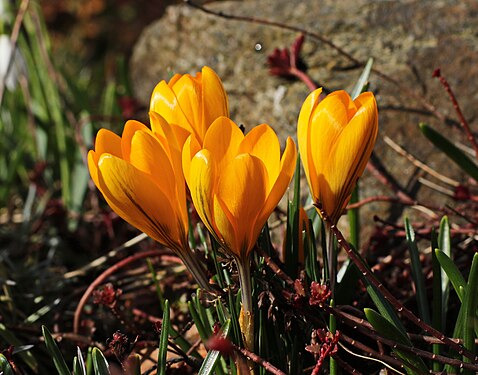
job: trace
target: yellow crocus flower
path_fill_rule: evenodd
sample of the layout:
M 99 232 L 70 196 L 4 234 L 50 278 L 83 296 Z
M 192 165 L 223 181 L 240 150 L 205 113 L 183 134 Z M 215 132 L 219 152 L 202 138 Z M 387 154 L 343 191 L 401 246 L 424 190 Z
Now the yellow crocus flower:
M 314 201 L 321 204 L 333 224 L 337 223 L 350 198 L 351 193 L 357 181 L 362 174 L 373 150 L 378 131 L 378 115 L 377 106 L 374 96 L 371 92 L 362 93 L 354 100 L 344 91 L 335 91 L 320 101 L 321 87 L 311 93 L 304 102 L 299 115 L 297 135 L 301 158 Z
M 201 144 L 206 132 L 209 127 L 216 118 L 223 116 L 229 117 L 229 109 L 227 96 L 221 81 L 215 72 L 210 68 L 206 66 L 194 76 L 187 74 L 182 75 L 177 74 L 172 77 L 169 82 L 163 81 L 158 83 L 152 93 L 150 105 L 150 110 L 159 113 L 172 125 L 176 125 L 185 129 L 190 133 L 194 135 Z
M 131 120 L 126 123 L 121 137 L 106 129 L 102 129 L 98 132 L 95 143 L 95 149 L 88 152 L 88 166 L 92 179 L 112 209 L 123 219 L 155 240 L 175 251 L 196 278 L 201 287 L 207 288 L 208 283 L 201 268 L 190 249 L 188 243 L 188 219 L 186 201 L 186 189 L 181 164 L 181 148 L 188 134 L 183 128 L 170 126 L 165 119 L 155 112 L 150 112 L 151 129 L 139 122 Z
M 239 321 L 246 348 L 252 351 L 254 346 L 254 336 L 252 294 L 249 256 L 266 221 L 284 194 L 292 178 L 295 169 L 297 153 L 295 145 L 291 138 L 287 139 L 286 146 L 282 156 L 277 136 L 270 126 L 263 124 L 255 127 L 245 136 L 235 123 L 226 117 L 218 117 L 207 130 L 202 144 L 191 135 L 183 147 L 183 169 L 194 205 L 202 221 L 224 250 L 234 257 L 237 265 L 241 290 L 242 308 Z
M 297 153 L 294 143 L 291 138 L 287 139 L 286 147 L 281 158 L 280 145 L 276 134 L 270 126 L 263 124 L 255 127 L 245 136 L 233 121 L 225 117 L 220 117 L 214 121 L 206 133 L 202 147 L 194 137 L 189 137 L 183 148 L 183 169 L 193 202 L 200 217 L 210 231 L 224 248 L 233 256 L 242 260 L 246 259 L 253 248 L 263 226 L 282 197 L 290 182 L 294 172 Z

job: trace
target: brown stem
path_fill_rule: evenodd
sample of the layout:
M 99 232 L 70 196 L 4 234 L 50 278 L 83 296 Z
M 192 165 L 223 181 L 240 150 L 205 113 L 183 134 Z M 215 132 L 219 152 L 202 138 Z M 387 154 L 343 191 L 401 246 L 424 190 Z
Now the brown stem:
M 433 74 L 433 77 L 437 78 L 441 83 L 448 94 L 452 102 L 454 108 L 459 118 L 460 123 L 465 133 L 475 152 L 475 156 L 478 160 L 478 145 L 466 119 L 465 118 L 461 109 L 454 93 L 445 77 L 442 76 L 440 69 L 436 69 Z
M 83 295 L 79 302 L 74 314 L 73 333 L 79 333 L 80 320 L 82 311 L 86 303 L 93 292 L 100 285 L 111 275 L 131 263 L 144 258 L 158 256 L 165 260 L 172 262 L 178 263 L 182 263 L 180 259 L 177 256 L 167 255 L 157 250 L 153 250 L 140 253 L 136 254 L 128 257 L 108 268 L 91 283 Z
M 232 344 L 235 351 L 239 353 L 243 356 L 247 358 L 249 360 L 261 366 L 272 374 L 277 375 L 287 375 L 267 361 L 260 357 L 256 354 L 244 348 L 241 348 L 233 344 Z
M 478 356 L 452 340 L 439 331 L 427 324 L 417 317 L 398 300 L 391 294 L 375 276 L 366 266 L 363 261 L 351 248 L 336 225 L 332 224 L 330 227 L 332 231 L 337 239 L 339 245 L 344 249 L 355 264 L 366 279 L 380 291 L 384 297 L 386 299 L 394 306 L 396 310 L 424 331 L 437 338 L 442 342 L 460 354 L 474 361 L 478 361 Z M 316 206 L 320 212 L 322 217 L 326 222 L 330 222 L 330 219 L 320 204 L 319 202 Z

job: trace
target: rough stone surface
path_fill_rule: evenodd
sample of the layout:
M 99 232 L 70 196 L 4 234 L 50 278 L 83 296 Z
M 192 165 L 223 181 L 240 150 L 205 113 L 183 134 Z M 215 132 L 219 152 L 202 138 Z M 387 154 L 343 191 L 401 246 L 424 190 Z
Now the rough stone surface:
M 211 9 L 243 16 L 253 16 L 282 22 L 322 34 L 361 61 L 374 57 L 374 67 L 389 75 L 431 102 L 444 114 L 456 118 L 450 101 L 437 81 L 431 77 L 433 70 L 439 66 L 458 96 L 465 114 L 475 128 L 473 121 L 477 114 L 478 82 L 478 4 L 475 0 L 451 1 L 423 1 L 305 0 L 301 1 L 279 0 L 223 1 L 206 5 Z M 208 15 L 184 5 L 169 6 L 164 17 L 146 29 L 136 46 L 131 61 L 132 81 L 137 97 L 146 105 L 154 85 L 161 79 L 167 79 L 172 72 L 197 72 L 204 64 L 213 67 L 222 78 L 229 96 L 232 118 L 247 129 L 264 122 L 274 126 L 283 141 L 288 136 L 295 136 L 297 116 L 301 105 L 308 93 L 307 87 L 301 82 L 282 79 L 268 75 L 267 56 L 277 47 L 282 48 L 290 45 L 299 34 L 290 31 L 252 23 L 228 20 Z M 429 122 L 447 136 L 466 143 L 459 131 L 450 128 L 423 111 L 422 105 L 400 89 L 373 73 L 370 79 L 370 88 L 376 93 L 380 108 L 380 134 L 375 153 L 405 189 L 417 184 L 417 169 L 384 144 L 383 138 L 386 134 L 421 159 L 426 161 L 446 175 L 463 178 L 462 174 L 420 135 L 417 124 L 423 121 Z M 351 89 L 361 72 L 361 68 L 354 67 L 348 60 L 321 42 L 307 38 L 301 55 L 311 77 L 328 90 Z M 362 181 L 362 196 L 391 193 L 366 172 Z M 443 196 L 421 185 L 418 195 L 419 199 L 440 205 L 445 202 Z M 368 216 L 389 206 L 381 202 L 370 206 L 363 214 Z

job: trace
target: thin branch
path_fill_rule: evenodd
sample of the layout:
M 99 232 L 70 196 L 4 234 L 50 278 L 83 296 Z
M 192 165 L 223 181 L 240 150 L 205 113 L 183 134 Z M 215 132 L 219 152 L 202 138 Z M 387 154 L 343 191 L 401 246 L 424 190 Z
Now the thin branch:
M 443 175 L 419 160 L 409 152 L 403 148 L 395 142 L 389 137 L 385 135 L 384 140 L 386 144 L 399 154 L 408 159 L 412 164 L 438 179 L 443 182 L 454 187 L 456 187 L 460 185 L 458 181 L 455 180 Z
M 474 136 L 469 126 L 469 125 L 462 112 L 455 95 L 448 82 L 445 77 L 442 76 L 440 69 L 436 69 L 433 73 L 433 77 L 437 78 L 441 83 L 448 94 L 452 102 L 454 108 L 459 118 L 460 123 L 465 133 L 475 152 L 475 156 L 478 160 L 478 145 Z
M 232 344 L 235 351 L 239 352 L 242 356 L 246 357 L 249 360 L 261 366 L 266 370 L 275 375 L 287 375 L 279 369 L 277 368 L 267 361 L 260 357 L 256 354 L 247 350 L 248 349 L 241 348 L 233 344 Z

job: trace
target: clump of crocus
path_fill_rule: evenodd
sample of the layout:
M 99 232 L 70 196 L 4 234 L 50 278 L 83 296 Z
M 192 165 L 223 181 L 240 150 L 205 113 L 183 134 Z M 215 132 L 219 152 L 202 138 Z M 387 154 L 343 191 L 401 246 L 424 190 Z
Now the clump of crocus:
M 299 115 L 297 134 L 300 154 L 314 202 L 318 206 L 325 212 L 328 218 L 326 222 L 329 226 L 337 223 L 350 198 L 357 181 L 362 174 L 371 155 L 376 139 L 378 131 L 378 116 L 377 105 L 373 94 L 369 92 L 362 93 L 354 100 L 344 91 L 337 91 L 330 94 L 321 100 L 320 95 L 323 90 L 319 88 L 311 93 L 304 102 Z M 331 290 L 333 295 L 335 286 L 337 257 L 333 249 L 333 237 L 329 234 L 328 259 L 328 267 Z
M 167 121 L 155 112 L 150 112 L 151 129 L 138 121 L 127 121 L 121 137 L 106 129 L 102 129 L 98 132 L 95 143 L 95 150 L 91 150 L 88 155 L 88 166 L 92 178 L 110 206 L 119 216 L 157 241 L 173 250 L 182 260 L 195 277 L 202 288 L 208 288 L 208 282 L 203 269 L 196 259 L 188 244 L 188 221 L 185 183 L 181 165 L 181 148 L 188 134 L 183 128 L 171 126 Z
M 194 205 L 202 221 L 224 250 L 234 258 L 238 267 L 243 307 L 241 326 L 245 337 L 246 346 L 251 350 L 253 346 L 252 305 L 249 256 L 266 221 L 284 194 L 294 173 L 296 160 L 296 150 L 294 142 L 289 137 L 282 158 L 278 138 L 272 128 L 265 124 L 255 127 L 245 136 L 236 124 L 226 117 L 217 118 L 207 131 L 202 145 L 192 136 L 186 141 L 183 151 L 183 169 Z
M 187 74 L 182 75 L 176 74 L 167 82 L 163 80 L 157 84 L 152 93 L 150 104 L 150 110 L 161 114 L 169 124 L 181 127 L 194 135 L 197 140 L 202 143 L 206 131 L 216 118 L 223 116 L 229 117 L 229 109 L 227 96 L 221 81 L 215 72 L 210 68 L 206 66 L 194 76 Z

